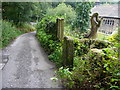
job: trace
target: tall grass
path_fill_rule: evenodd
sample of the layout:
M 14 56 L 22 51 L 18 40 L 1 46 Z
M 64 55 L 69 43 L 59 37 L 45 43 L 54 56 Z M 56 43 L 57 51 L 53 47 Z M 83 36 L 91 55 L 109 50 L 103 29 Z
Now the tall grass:
M 1 22 L 2 22 L 1 28 L 2 28 L 0 32 L 1 32 L 1 35 L 0 42 L 2 42 L 2 44 L 0 44 L 0 48 L 4 48 L 5 47 L 18 36 L 24 33 L 25 32 L 23 32 L 19 30 L 14 26 L 13 25 L 12 23 L 5 21 L 0 21 Z

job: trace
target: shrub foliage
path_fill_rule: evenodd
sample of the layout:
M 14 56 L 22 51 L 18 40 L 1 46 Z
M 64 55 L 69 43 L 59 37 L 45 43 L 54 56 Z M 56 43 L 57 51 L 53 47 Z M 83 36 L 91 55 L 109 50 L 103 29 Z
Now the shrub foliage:
M 56 27 L 55 29 L 56 25 L 55 27 L 56 17 L 51 17 L 47 16 L 49 17 L 45 17 L 41 20 L 42 21 L 38 23 L 36 27 L 37 29 L 37 37 L 40 42 L 42 46 L 45 50 L 45 52 L 46 50 L 49 56 L 48 57 L 49 59 L 57 64 L 57 66 L 61 66 L 61 60 L 62 62 L 61 58 L 62 54 L 61 51 L 62 47 L 61 49 L 61 44 L 57 38 L 56 37 Z
M 65 87 L 72 88 L 88 88 L 107 89 L 119 89 L 120 77 L 120 62 L 118 59 L 118 52 L 117 47 L 113 47 L 114 45 L 114 44 L 107 41 L 100 40 L 82 39 L 76 39 L 74 36 L 74 67 L 71 72 L 69 69 L 70 68 L 65 68 L 61 67 L 56 73 L 57 73 L 58 78 L 60 78 L 62 83 Z M 54 17 L 45 17 L 38 23 L 37 28 L 37 37 L 41 44 L 48 53 L 49 55 L 49 59 L 57 63 L 57 65 L 61 66 L 62 64 L 62 44 L 56 37 L 56 18 Z

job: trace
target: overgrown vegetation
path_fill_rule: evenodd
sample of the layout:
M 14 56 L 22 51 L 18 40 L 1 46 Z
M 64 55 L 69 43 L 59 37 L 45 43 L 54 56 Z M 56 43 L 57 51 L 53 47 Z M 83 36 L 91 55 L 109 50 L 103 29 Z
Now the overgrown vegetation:
M 119 73 L 120 67 L 120 61 L 118 59 L 118 53 L 117 49 L 111 48 L 99 49 L 95 49 L 92 47 L 93 49 L 90 49 L 89 44 L 82 43 L 78 43 L 76 47 L 75 48 L 74 66 L 74 67 L 72 71 L 69 70 L 69 68 L 60 68 L 59 71 L 57 71 L 58 78 L 60 78 L 64 86 L 70 88 L 93 88 L 105 89 L 119 89 L 120 77 L 120 71 Z M 112 49 L 112 53 L 111 51 Z
M 1 39 L 2 45 L 1 43 L 0 48 L 4 48 L 5 47 L 11 42 L 18 36 L 22 34 L 30 32 L 35 31 L 35 27 L 30 25 L 31 24 L 27 24 L 27 22 L 25 25 L 25 23 L 21 25 L 16 25 L 13 23 L 7 21 L 3 21 L 1 20 L 2 23 L 1 28 L 2 28 L 1 31 L 2 34 Z
M 28 22 L 32 19 L 29 18 L 32 16 L 32 11 L 34 8 L 34 4 L 31 2 L 18 2 L 20 3 L 16 2 L 3 2 L 2 5 L 2 18 L 5 20 L 11 21 L 15 23 L 16 24 L 21 23 Z
M 74 9 L 69 5 L 64 4 L 66 3 L 63 3 L 59 4 L 56 8 L 52 8 L 48 9 L 46 14 L 49 16 L 60 16 L 61 17 L 62 16 L 65 20 L 67 24 L 72 24 L 73 22 L 74 20 L 75 22 L 76 17 L 76 13 Z
M 103 89 L 103 90 L 110 89 L 119 89 L 120 77 L 120 71 L 119 73 L 120 67 L 120 63 L 118 59 L 118 43 L 117 43 L 119 40 L 118 35 L 114 35 L 110 37 L 104 37 L 104 35 L 100 33 L 99 34 L 98 39 L 99 37 L 99 40 L 83 39 L 85 32 L 86 34 L 85 29 L 87 29 L 89 25 L 88 24 L 89 20 L 89 16 L 86 20 L 82 20 L 82 21 L 78 23 L 81 25 L 82 29 L 77 29 L 77 25 L 75 28 L 74 26 L 72 30 L 70 30 L 72 26 L 76 24 L 70 24 L 66 22 L 65 27 L 64 26 L 65 30 L 64 35 L 72 36 L 72 37 L 74 40 L 74 66 L 72 70 L 68 68 L 62 67 L 57 71 L 56 72 L 58 77 L 61 81 L 62 85 L 64 85 L 64 87 L 71 88 L 81 88 L 86 89 L 84 88 Z M 61 7 L 56 5 L 54 9 L 49 9 L 47 12 L 48 14 L 38 23 L 37 28 L 38 29 L 37 33 L 37 37 L 43 47 L 48 53 L 49 56 L 48 56 L 51 61 L 56 62 L 59 67 L 62 66 L 62 45 L 63 45 L 56 37 L 56 25 L 55 21 L 60 15 L 57 13 L 51 11 L 54 10 L 62 10 L 58 8 Z M 61 6 L 63 5 L 64 6 L 67 8 L 71 8 L 72 7 L 67 7 L 66 5 L 62 3 Z M 79 10 L 82 4 L 79 4 L 77 9 Z M 66 11 L 61 15 L 62 19 L 63 18 Z M 77 7 L 73 5 L 73 10 Z M 80 14 L 83 15 L 84 15 L 81 10 Z M 89 8 L 90 9 L 91 7 L 88 2 Z M 80 16 L 81 17 L 77 20 L 81 20 L 82 17 Z M 80 32 L 83 30 L 84 34 Z M 90 13 L 88 9 L 85 10 L 88 10 L 88 14 Z M 109 42 L 105 40 L 109 40 L 111 42 Z M 53 15 L 50 13 L 54 13 L 54 15 Z M 82 39 L 81 41 L 78 39 Z
M 35 6 L 34 3 L 23 2 L 17 3 L 19 2 L 3 2 L 2 5 L 2 16 L 3 22 L 1 19 L 2 25 L 2 32 L 1 30 L 2 35 L 1 37 L 2 45 L 0 47 L 2 48 L 6 46 L 13 40 L 18 36 L 24 33 L 26 33 L 34 31 L 36 29 L 31 25 L 30 24 L 31 19 L 34 9 L 35 11 L 34 6 Z
M 42 21 L 38 23 L 36 27 L 37 29 L 37 37 L 40 42 L 42 46 L 48 54 L 50 56 L 48 56 L 50 60 L 56 63 L 58 67 L 59 66 L 60 67 L 62 62 L 61 58 L 62 54 L 61 49 L 62 51 L 61 43 L 56 37 L 56 33 L 55 29 L 56 31 L 55 27 L 56 17 L 54 16 L 55 17 L 51 16 L 52 17 L 47 16 L 49 17 L 45 17 L 41 20 Z
M 1 33 L 2 31 L 2 36 L 0 40 L 2 43 L 0 47 L 1 48 L 2 48 L 6 46 L 18 36 L 24 33 L 24 32 L 21 31 L 16 28 L 12 23 L 5 21 L 1 21 L 2 23 L 2 27 L 1 31 L 2 29 Z
M 89 26 L 90 16 L 89 18 L 90 11 L 92 7 L 92 3 L 90 2 L 80 2 L 82 3 L 79 2 L 77 3 L 76 4 L 76 10 L 75 8 L 77 15 L 77 17 L 75 21 L 74 22 L 73 28 L 77 28 L 80 32 L 84 32 L 87 31 L 87 30 Z
M 41 44 L 41 45 L 48 54 L 48 58 L 52 61 L 55 62 L 58 67 L 61 67 L 56 73 L 57 73 L 58 78 L 60 78 L 62 83 L 65 87 L 72 88 L 87 88 L 104 89 L 102 90 L 111 89 L 120 89 L 119 84 L 120 86 L 120 62 L 118 59 L 118 49 L 116 48 L 120 48 L 120 39 L 119 34 L 115 34 L 111 36 L 107 36 L 107 38 L 104 34 L 100 33 L 99 32 L 98 40 L 83 39 L 86 33 L 88 33 L 90 15 L 89 17 L 91 6 L 92 8 L 93 3 L 87 2 L 64 2 L 57 2 L 55 3 L 51 2 L 45 3 L 47 2 L 32 3 L 24 2 L 18 3 L 8 2 L 4 2 L 2 6 L 3 20 L 7 20 L 2 22 L 2 37 L 0 41 L 2 41 L 2 45 L 0 47 L 3 47 L 2 48 L 6 46 L 19 35 L 23 33 L 25 33 L 30 32 L 35 30 L 35 28 L 30 25 L 29 22 L 32 21 L 37 21 L 38 23 L 36 27 L 37 31 L 37 35 L 38 40 Z M 71 71 L 69 68 L 62 67 L 63 58 L 62 57 L 62 47 L 63 43 L 58 40 L 57 36 L 56 19 L 59 18 L 64 18 L 65 20 L 64 35 L 67 36 L 72 36 L 74 40 L 74 66 Z M 111 42 L 102 41 L 107 40 Z M 82 39 L 81 43 L 79 39 Z
M 69 68 L 60 68 L 59 71 L 56 72 L 58 76 L 58 78 L 60 78 L 64 86 L 70 88 L 85 88 L 83 89 L 90 87 L 88 88 L 99 89 L 107 90 L 110 89 L 120 89 L 120 69 L 120 62 L 118 59 L 118 52 L 119 44 L 118 42 L 120 41 L 119 39 L 119 35 L 117 32 L 116 34 L 109 37 L 108 40 L 111 41 L 111 45 L 110 43 L 106 44 L 102 41 L 101 43 L 97 42 L 95 42 L 88 40 L 86 44 L 86 42 L 80 42 L 79 44 L 79 41 L 75 40 L 75 52 L 74 63 L 74 67 L 72 71 L 69 70 Z
M 77 57 L 77 55 L 74 59 L 74 66 L 73 71 L 70 71 L 67 67 L 67 69 L 60 68 L 58 72 L 57 71 L 58 77 L 63 80 L 61 80 L 64 86 L 70 88 L 91 88 L 106 89 L 104 90 L 109 89 L 119 89 L 120 75 L 119 71 L 120 67 L 118 67 L 120 64 L 117 58 L 116 59 L 114 58 L 111 59 L 110 56 L 108 59 L 107 54 L 105 54 L 101 55 L 97 53 L 98 54 L 96 54 L 91 51 L 87 54 L 85 54 L 81 57 Z

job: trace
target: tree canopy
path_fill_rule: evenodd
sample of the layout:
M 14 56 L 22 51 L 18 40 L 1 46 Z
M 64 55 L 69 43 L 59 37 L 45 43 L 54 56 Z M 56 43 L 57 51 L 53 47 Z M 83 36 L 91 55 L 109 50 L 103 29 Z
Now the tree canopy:
M 67 23 L 68 24 L 72 25 L 73 28 L 74 26 L 74 29 L 77 29 L 83 32 L 86 31 L 89 25 L 89 17 L 90 11 L 92 4 L 89 2 L 64 2 L 66 3 L 62 2 L 36 2 L 38 3 L 34 2 L 35 3 L 31 2 L 3 2 L 2 7 L 2 18 L 5 20 L 7 20 L 16 24 L 26 22 L 28 22 L 32 20 L 36 21 L 34 20 L 40 21 L 43 17 L 48 16 L 59 16 L 64 18 Z
M 88 2 L 79 2 L 77 3 L 76 4 L 76 10 L 75 8 L 77 15 L 77 17 L 75 23 L 74 23 L 76 27 L 82 31 L 82 32 L 87 30 L 87 29 L 89 26 L 89 21 L 90 15 L 89 17 L 91 6 L 92 8 L 92 3 Z
M 59 16 L 63 17 L 66 21 L 68 23 L 70 23 L 75 20 L 76 16 L 76 12 L 75 11 L 70 5 L 66 5 L 65 3 L 63 3 L 59 4 L 56 8 L 48 8 L 46 15 L 53 16 Z
M 2 7 L 2 18 L 15 23 L 26 22 L 30 21 L 30 17 L 32 16 L 32 12 L 34 9 L 34 4 L 31 2 L 18 2 L 20 3 L 16 2 L 3 2 Z

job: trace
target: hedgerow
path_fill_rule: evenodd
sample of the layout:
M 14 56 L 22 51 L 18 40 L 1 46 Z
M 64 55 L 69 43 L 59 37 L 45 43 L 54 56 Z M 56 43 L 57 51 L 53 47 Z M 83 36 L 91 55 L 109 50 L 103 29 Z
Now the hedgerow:
M 52 17 L 46 16 L 48 17 L 45 17 L 41 20 L 42 21 L 38 23 L 36 27 L 37 29 L 37 37 L 42 46 L 48 54 L 48 57 L 49 59 L 57 64 L 57 66 L 61 66 L 62 60 L 61 61 L 62 51 L 62 44 L 56 37 L 56 27 L 55 29 L 56 25 L 55 27 L 56 23 L 55 25 L 56 21 L 56 17 Z

